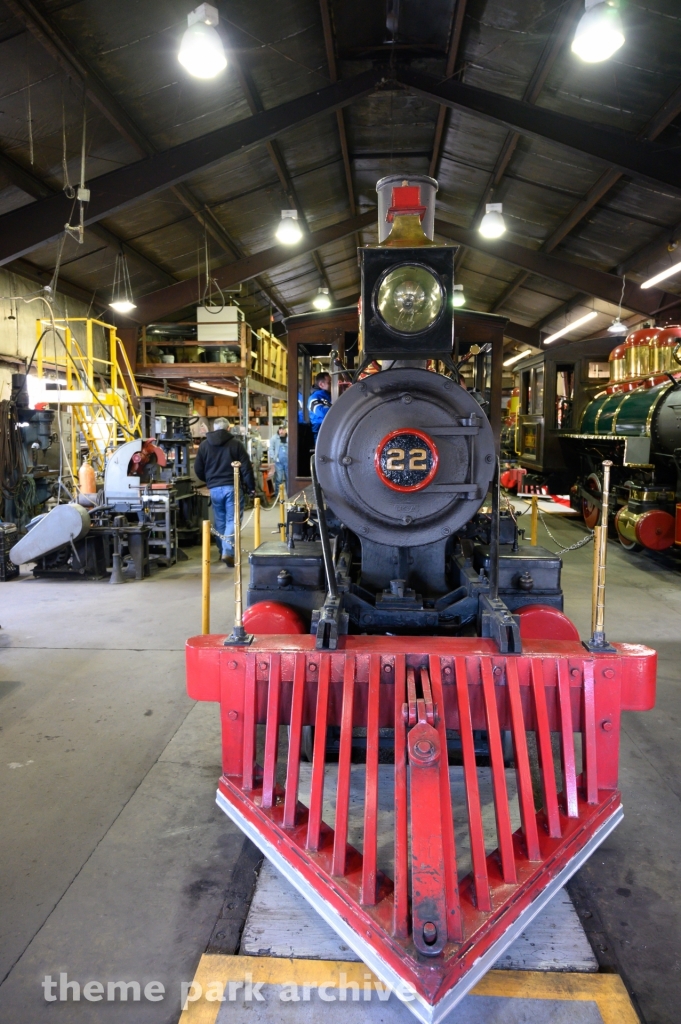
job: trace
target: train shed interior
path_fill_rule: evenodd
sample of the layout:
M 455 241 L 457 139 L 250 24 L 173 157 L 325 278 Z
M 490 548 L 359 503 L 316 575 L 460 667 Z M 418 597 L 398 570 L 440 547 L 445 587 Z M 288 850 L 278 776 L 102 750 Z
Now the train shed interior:
M 681 11 L 673 0 L 266 0 L 205 4 L 88 0 L 0 0 L 0 849 L 0 1023 L 304 1024 L 326 1014 L 392 1024 L 678 1024 L 681 997 L 679 596 L 681 592 L 681 71 Z

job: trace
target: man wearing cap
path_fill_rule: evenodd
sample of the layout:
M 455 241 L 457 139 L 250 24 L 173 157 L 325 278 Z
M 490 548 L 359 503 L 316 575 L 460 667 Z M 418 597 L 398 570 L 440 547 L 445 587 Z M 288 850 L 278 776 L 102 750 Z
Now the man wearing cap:
M 215 530 L 226 539 L 219 541 L 223 562 L 230 567 L 234 565 L 234 476 L 233 461 L 240 461 L 240 478 L 242 486 L 240 497 L 240 514 L 243 514 L 244 490 L 251 494 L 255 493 L 255 481 L 251 462 L 243 443 L 229 431 L 229 420 L 220 417 L 215 420 L 213 431 L 200 443 L 194 466 L 195 474 L 209 489 L 213 510 Z

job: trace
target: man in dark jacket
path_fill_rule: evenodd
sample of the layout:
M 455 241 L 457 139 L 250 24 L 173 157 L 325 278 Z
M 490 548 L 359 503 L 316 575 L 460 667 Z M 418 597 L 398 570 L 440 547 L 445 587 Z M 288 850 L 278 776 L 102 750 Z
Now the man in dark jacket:
M 229 566 L 234 566 L 234 470 L 231 464 L 234 460 L 241 462 L 240 475 L 241 482 L 240 511 L 243 515 L 244 490 L 254 494 L 255 481 L 251 462 L 244 446 L 239 439 L 230 433 L 228 419 L 216 418 L 213 431 L 200 444 L 194 466 L 195 474 L 200 481 L 204 481 L 209 489 L 213 508 L 215 530 L 227 539 L 221 540 L 222 560 Z

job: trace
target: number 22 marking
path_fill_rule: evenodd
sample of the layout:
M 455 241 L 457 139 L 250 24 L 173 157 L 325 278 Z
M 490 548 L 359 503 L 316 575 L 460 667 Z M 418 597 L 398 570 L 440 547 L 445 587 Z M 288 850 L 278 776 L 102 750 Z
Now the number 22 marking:
M 386 453 L 386 470 L 402 472 L 405 468 L 405 450 L 400 448 L 391 448 Z M 427 451 L 423 448 L 416 448 L 411 450 L 409 457 L 409 470 L 416 471 L 427 471 Z

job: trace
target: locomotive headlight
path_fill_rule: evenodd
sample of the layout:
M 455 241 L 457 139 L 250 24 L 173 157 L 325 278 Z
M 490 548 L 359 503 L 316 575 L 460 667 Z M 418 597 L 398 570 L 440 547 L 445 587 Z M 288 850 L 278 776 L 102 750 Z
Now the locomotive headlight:
M 379 283 L 376 296 L 376 309 L 388 327 L 400 332 L 413 334 L 423 332 L 432 326 L 438 318 L 442 310 L 444 302 L 444 290 L 437 276 L 426 267 L 412 264 L 403 264 L 389 271 Z

